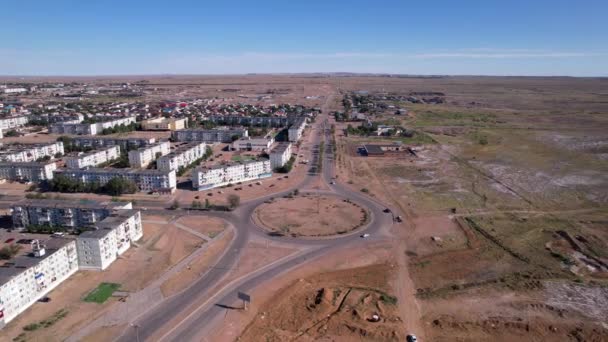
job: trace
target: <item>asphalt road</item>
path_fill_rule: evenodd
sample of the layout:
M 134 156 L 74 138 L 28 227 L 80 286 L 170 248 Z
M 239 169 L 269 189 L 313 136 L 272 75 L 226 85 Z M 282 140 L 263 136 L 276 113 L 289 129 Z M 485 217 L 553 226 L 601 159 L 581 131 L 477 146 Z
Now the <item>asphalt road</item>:
M 227 307 L 233 304 L 237 298 L 237 292 L 246 292 L 265 282 L 302 264 L 319 257 L 339 246 L 364 244 L 368 240 L 373 240 L 380 229 L 393 223 L 392 215 L 382 212 L 386 208 L 374 200 L 339 183 L 331 184 L 334 173 L 334 167 L 329 125 L 325 114 L 317 118 L 318 122 L 313 125 L 313 139 L 309 166 L 316 165 L 317 158 L 323 158 L 322 173 L 310 172 L 300 184 L 291 189 L 278 193 L 270 194 L 241 204 L 239 208 L 232 212 L 207 212 L 206 215 L 220 217 L 232 223 L 237 230 L 236 237 L 219 261 L 188 288 L 184 291 L 159 303 L 151 303 L 151 309 L 139 317 L 134 317 L 130 325 L 117 340 L 126 342 L 151 340 L 172 341 L 200 341 L 204 336 L 206 327 L 222 317 Z M 251 217 L 255 208 L 271 197 L 279 197 L 297 189 L 301 191 L 316 192 L 306 188 L 320 176 L 331 189 L 330 193 L 350 199 L 366 207 L 370 213 L 370 223 L 358 233 L 330 239 L 300 239 L 288 237 L 271 237 L 253 223 Z M 268 266 L 229 284 L 217 293 L 207 293 L 208 289 L 217 284 L 236 266 L 242 251 L 252 235 L 256 235 L 265 239 L 307 245 L 306 252 Z M 319 146 L 321 140 L 325 141 L 325 148 L 322 156 L 318 154 Z M 155 214 L 167 211 L 149 208 L 148 211 Z M 370 234 L 369 239 L 363 239 L 359 236 L 364 233 Z M 159 338 L 160 333 L 165 334 Z

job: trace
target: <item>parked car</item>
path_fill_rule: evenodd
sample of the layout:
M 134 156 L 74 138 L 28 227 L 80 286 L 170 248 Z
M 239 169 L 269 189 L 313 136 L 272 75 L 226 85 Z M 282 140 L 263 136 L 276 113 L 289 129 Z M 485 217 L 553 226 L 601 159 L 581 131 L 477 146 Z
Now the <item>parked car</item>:
M 390 213 L 391 211 L 391 210 L 387 208 L 382 211 L 385 213 Z
M 406 338 L 406 341 L 409 342 L 417 342 L 417 338 L 416 335 L 410 334 L 408 334 Z
M 370 236 L 370 234 L 366 233 L 364 235 L 363 233 L 360 237 L 362 238 L 366 238 Z

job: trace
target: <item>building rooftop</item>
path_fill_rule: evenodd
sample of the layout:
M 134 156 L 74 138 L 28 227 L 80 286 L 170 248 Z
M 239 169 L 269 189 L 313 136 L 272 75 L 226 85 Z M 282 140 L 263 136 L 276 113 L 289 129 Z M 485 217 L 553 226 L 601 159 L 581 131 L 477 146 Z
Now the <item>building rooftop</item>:
M 69 237 L 54 237 L 50 235 L 42 234 L 35 234 L 12 232 L 0 231 L 0 249 L 12 245 L 16 245 L 22 247 L 15 256 L 8 260 L 0 260 L 0 286 L 4 284 L 14 277 L 39 263 L 70 242 L 75 240 Z M 31 241 L 38 240 L 45 249 L 46 254 L 41 257 L 35 257 L 33 254 L 33 245 Z
M 174 145 L 173 149 L 170 153 L 166 155 L 161 157 L 162 158 L 170 158 L 185 152 L 198 146 L 202 144 L 207 145 L 203 142 L 188 142 L 186 143 L 179 143 L 175 145 Z
M 219 169 L 230 167 L 234 166 L 245 165 L 252 163 L 260 162 L 269 161 L 269 159 L 261 158 L 256 158 L 258 159 L 254 159 L 243 161 L 234 161 L 221 164 L 214 165 L 208 166 L 202 166 L 197 168 L 196 170 L 199 171 L 203 171 Z
M 79 237 L 86 238 L 101 238 L 107 235 L 111 231 L 131 217 L 135 215 L 139 211 L 130 209 L 131 210 L 122 210 L 114 212 L 113 214 L 107 217 L 94 226 L 97 229 L 86 231 L 80 234 Z
M 283 142 L 279 143 L 271 150 L 271 153 L 277 153 L 281 154 L 285 152 L 291 145 L 291 143 Z
M 51 161 L 49 162 L 0 162 L 0 166 L 4 167 L 8 166 L 19 167 L 42 167 L 51 164 L 55 164 L 55 162 Z
M 6 154 L 10 153 L 19 152 L 25 149 L 30 149 L 40 147 L 45 147 L 50 145 L 54 145 L 58 142 L 48 142 L 46 143 L 12 143 L 1 146 L 0 147 L 0 154 Z
M 34 207 L 57 208 L 68 208 L 91 209 L 103 209 L 114 210 L 123 208 L 128 202 L 97 201 L 84 199 L 76 201 L 63 200 L 45 199 L 24 199 L 14 204 L 13 207 L 19 206 L 22 207 Z
M 89 168 L 84 170 L 78 169 L 59 169 L 54 171 L 57 173 L 76 173 L 74 174 L 83 173 L 96 173 L 119 174 L 124 174 L 128 173 L 137 174 L 160 175 L 167 175 L 172 171 L 164 171 L 156 169 L 139 169 L 121 168 L 123 169 L 115 168 L 106 168 L 108 169 L 100 168 Z

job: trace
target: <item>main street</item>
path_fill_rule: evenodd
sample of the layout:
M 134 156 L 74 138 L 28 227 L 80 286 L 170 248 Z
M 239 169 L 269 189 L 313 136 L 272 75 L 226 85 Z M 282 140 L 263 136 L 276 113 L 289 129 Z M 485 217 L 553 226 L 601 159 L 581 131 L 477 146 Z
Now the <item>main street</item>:
M 381 228 L 392 224 L 392 215 L 382 212 L 386 208 L 374 200 L 337 182 L 333 182 L 334 170 L 332 140 L 327 116 L 328 110 L 324 110 L 312 126 L 311 154 L 310 159 L 311 170 L 298 185 L 285 191 L 266 195 L 246 202 L 232 212 L 209 212 L 208 215 L 219 217 L 231 223 L 236 229 L 237 233 L 235 238 L 219 261 L 188 288 L 182 292 L 166 299 L 159 303 L 150 303 L 150 309 L 132 321 L 117 341 L 153 340 L 170 341 L 199 341 L 210 327 L 237 298 L 237 292 L 247 292 L 277 276 L 339 247 L 363 244 L 367 242 L 359 237 L 363 233 L 370 233 L 372 241 Z M 301 192 L 326 192 L 355 201 L 368 209 L 370 216 L 369 224 L 356 233 L 331 239 L 314 240 L 285 237 L 271 237 L 253 223 L 251 218 L 255 209 L 260 205 L 272 197 L 280 197 L 288 194 L 297 189 Z M 265 239 L 291 243 L 308 247 L 302 252 L 291 257 L 280 260 L 230 283 L 215 293 L 209 293 L 210 289 L 224 279 L 237 263 L 244 248 L 253 235 Z M 332 190 L 326 191 L 313 190 L 310 185 L 320 178 Z M 321 173 L 316 172 L 317 158 L 322 158 Z M 318 153 L 322 140 L 325 147 L 322 153 Z

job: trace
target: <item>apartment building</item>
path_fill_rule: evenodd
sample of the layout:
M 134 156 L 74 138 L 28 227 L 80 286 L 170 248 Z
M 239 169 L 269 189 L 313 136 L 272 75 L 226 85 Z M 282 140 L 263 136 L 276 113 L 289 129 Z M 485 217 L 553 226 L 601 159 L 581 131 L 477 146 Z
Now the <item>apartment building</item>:
M 288 138 L 290 142 L 295 142 L 299 141 L 302 136 L 303 133 L 307 123 L 307 121 L 306 117 L 299 117 L 288 129 Z
M 33 181 L 35 182 L 52 179 L 53 177 L 53 171 L 55 171 L 57 167 L 54 162 L 0 162 L 0 179 L 14 180 L 19 181 Z
M 0 147 L 0 161 L 15 162 L 23 162 L 21 163 L 33 162 L 47 156 L 53 158 L 58 153 L 62 155 L 64 154 L 64 146 L 62 142 L 51 142 L 53 143 L 31 144 L 11 144 Z
M 120 156 L 120 146 L 114 145 L 106 148 L 85 153 L 81 152 L 74 156 L 69 156 L 65 158 L 66 167 L 72 169 L 78 169 L 90 167 L 95 167 L 102 164 L 118 159 Z
M 38 234 L 22 234 L 1 232 L 0 237 L 0 248 L 11 246 L 19 246 L 18 254 L 9 260 L 0 261 L 0 328 L 4 327 L 10 321 L 52 290 L 78 270 L 78 258 L 75 241 L 71 239 Z
M 20 127 L 26 125 L 29 121 L 29 116 L 25 115 L 20 115 L 22 116 L 18 116 L 6 117 L 0 118 L 0 130 L 8 130 Z
M 46 119 L 47 119 L 49 123 L 63 123 L 68 124 L 72 123 L 75 124 L 80 123 L 85 120 L 84 119 L 84 115 L 80 113 L 53 113 L 55 114 L 50 114 L 46 115 Z
M 75 146 L 83 148 L 102 148 L 112 146 L 120 146 L 121 149 L 125 150 L 129 150 L 147 146 L 156 143 L 156 139 L 152 137 L 148 138 L 130 137 L 112 137 L 90 136 L 79 136 L 71 138 L 72 144 Z
M 232 145 L 232 149 L 238 151 L 259 151 L 261 152 L 270 150 L 271 147 L 274 142 L 274 137 L 262 138 L 255 138 L 245 137 L 234 141 Z
M 196 142 L 194 143 L 185 143 L 184 145 L 178 146 L 175 150 L 168 154 L 159 158 L 157 161 L 157 169 L 165 171 L 175 170 L 177 171 L 181 167 L 186 167 L 197 160 L 205 156 L 207 144 L 203 142 Z
M 0 89 L 0 91 L 6 94 L 12 94 L 19 93 L 23 93 L 29 91 L 25 88 L 20 87 L 18 88 L 8 88 Z
M 96 135 L 101 133 L 105 129 L 111 128 L 122 125 L 128 125 L 136 122 L 135 117 L 130 116 L 128 117 L 115 118 L 108 121 L 99 122 L 95 123 L 59 123 L 51 125 L 49 129 L 51 133 L 56 134 L 87 135 Z
M 235 137 L 237 138 L 248 137 L 248 130 L 243 128 L 227 129 L 229 128 L 221 128 L 217 129 L 189 129 L 174 131 L 172 135 L 175 141 L 184 142 L 200 141 L 210 143 L 231 143 Z
M 12 219 L 14 228 L 25 228 L 29 226 L 41 226 L 64 227 L 70 229 L 93 226 L 100 221 L 111 215 L 114 211 L 122 209 L 132 209 L 132 202 L 103 202 L 90 200 L 80 201 L 50 200 L 52 199 L 26 199 L 16 203 L 12 207 Z
M 166 141 L 140 148 L 136 150 L 132 150 L 128 152 L 128 157 L 130 166 L 136 168 L 144 168 L 148 166 L 157 159 L 170 153 L 170 143 Z
M 255 116 L 233 115 L 213 115 L 208 117 L 208 121 L 218 124 L 233 126 L 235 125 L 252 126 L 277 127 L 285 127 L 293 123 L 295 117 L 275 116 Z
M 169 192 L 175 191 L 176 187 L 176 175 L 175 171 L 171 171 L 136 169 L 108 169 L 91 168 L 87 169 L 67 169 L 55 170 L 54 174 L 63 176 L 83 183 L 96 182 L 101 185 L 105 184 L 113 178 L 123 178 L 134 182 L 138 187 L 140 191 Z
M 292 153 L 292 143 L 280 143 L 271 150 L 270 155 L 270 161 L 271 167 L 274 171 L 274 169 L 279 168 L 283 166 L 288 162 L 291 157 Z
M 85 270 L 104 270 L 131 246 L 132 242 L 139 240 L 143 235 L 143 231 L 140 212 L 137 210 L 121 210 L 115 212 L 94 226 L 94 228 L 80 234 L 76 240 L 78 257 L 78 264 L 80 269 Z
M 230 184 L 255 180 L 272 176 L 272 170 L 270 165 L 270 161 L 265 159 L 240 163 L 219 165 L 211 167 L 196 168 L 192 173 L 192 182 L 194 190 L 205 190 Z
M 142 121 L 141 124 L 143 130 L 167 130 L 174 131 L 183 129 L 187 128 L 188 118 L 168 118 L 160 117 L 158 118 L 154 118 Z

